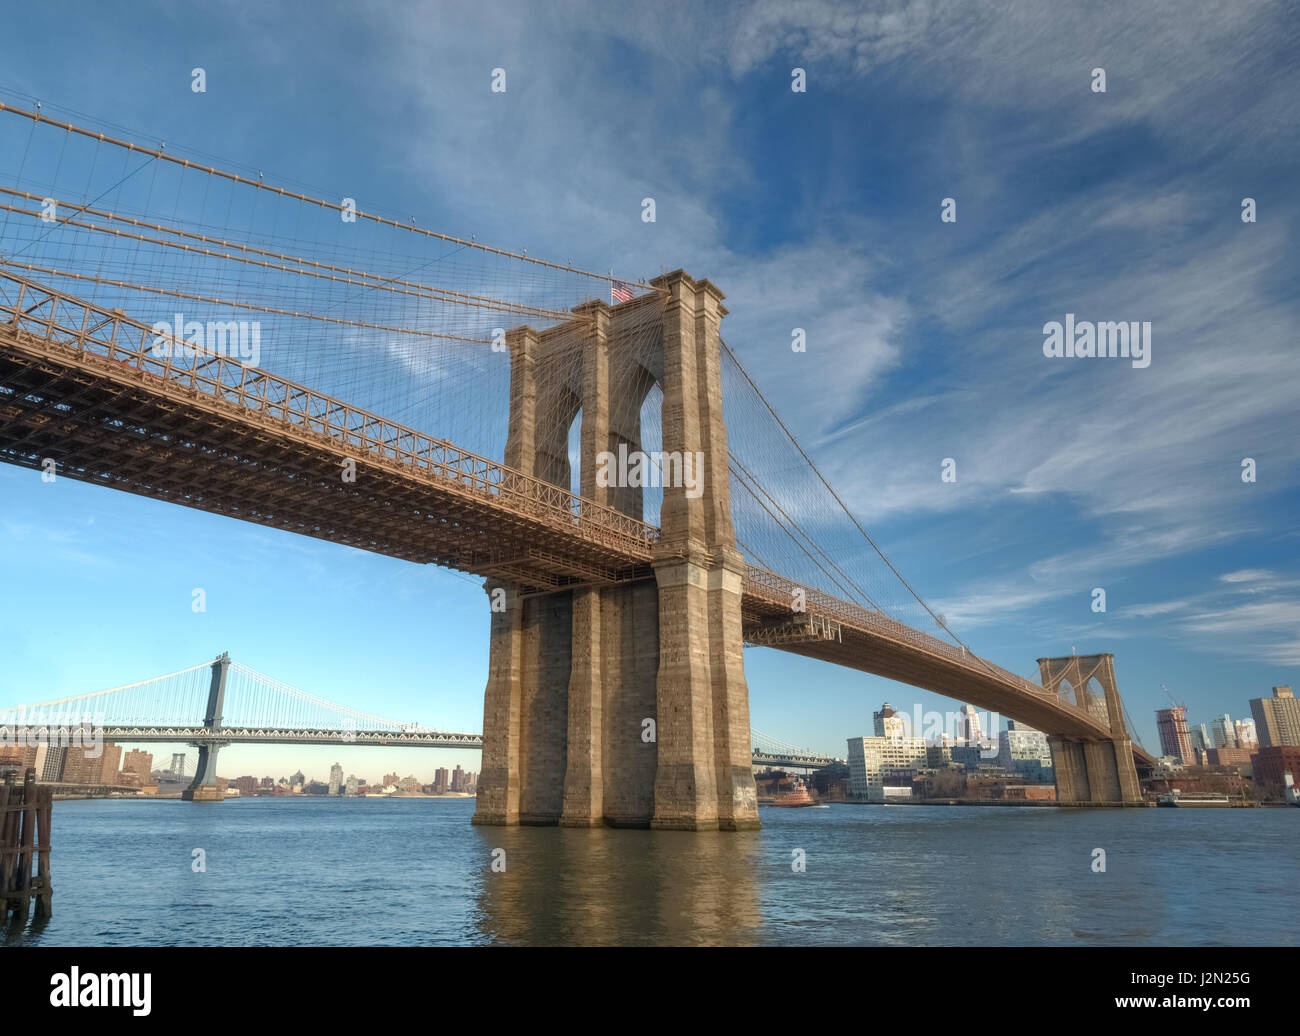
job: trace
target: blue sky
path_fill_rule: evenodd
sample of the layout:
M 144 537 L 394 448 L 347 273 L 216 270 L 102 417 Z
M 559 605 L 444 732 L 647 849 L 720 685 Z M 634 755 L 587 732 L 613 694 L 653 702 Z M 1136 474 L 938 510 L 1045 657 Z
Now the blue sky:
M 378 199 L 436 229 L 638 278 L 681 266 L 727 293 L 726 339 L 850 505 L 913 584 L 974 648 L 1013 671 L 1029 673 L 1037 656 L 1114 651 L 1121 692 L 1149 748 L 1165 682 L 1197 723 L 1300 678 L 1300 441 L 1296 269 L 1300 18 L 1284 4 L 845 4 L 657 5 L 654 15 L 624 5 L 426 4 L 275 4 L 47 4 L 6 14 L 7 36 L 37 41 L 63 23 L 94 46 L 9 48 L 0 78 L 6 101 L 33 97 L 337 194 Z M 6 645 L 0 700 L 8 704 L 97 689 L 188 666 L 223 651 L 283 681 L 366 710 L 456 729 L 480 729 L 488 615 L 479 581 L 72 482 L 0 467 L 0 622 Z M 747 650 L 753 725 L 789 741 L 841 752 L 880 706 L 955 708 L 930 694 L 774 652 Z M 275 748 L 228 751 L 222 774 L 325 774 L 335 758 L 361 777 L 478 765 L 476 753 Z M 1044 358 L 1042 326 L 1070 312 L 1082 319 L 1152 321 L 1152 365 Z M 507 94 L 488 91 L 493 67 L 508 69 Z M 190 589 L 207 588 L 208 612 L 190 612 Z M 792 327 L 808 330 L 808 353 L 790 352 Z M 192 67 L 207 69 L 207 94 L 190 92 Z M 807 93 L 790 91 L 791 68 L 806 69 Z M 944 457 L 958 460 L 958 482 L 940 481 Z M 940 222 L 944 197 L 957 199 L 957 223 Z M 1108 612 L 1092 613 L 1092 588 L 1106 588 Z M 1256 199 L 1258 222 L 1241 222 L 1242 198 Z M 1258 482 L 1241 482 L 1242 458 L 1256 459 Z M 644 196 L 656 198 L 657 222 L 640 221 Z M 1092 68 L 1106 68 L 1107 92 L 1090 90 Z

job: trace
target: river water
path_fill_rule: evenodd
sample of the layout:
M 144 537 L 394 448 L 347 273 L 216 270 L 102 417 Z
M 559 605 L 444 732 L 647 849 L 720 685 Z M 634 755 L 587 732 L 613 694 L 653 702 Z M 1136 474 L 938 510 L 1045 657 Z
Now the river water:
M 415 945 L 456 944 L 1109 945 L 1296 945 L 1300 940 L 1300 809 L 1180 809 L 1062 810 L 1035 807 L 835 806 L 799 809 L 760 808 L 763 830 L 743 833 L 473 827 L 471 799 L 251 799 L 211 804 L 121 800 L 69 801 L 54 804 L 53 917 L 41 927 L 13 925 L 2 936 L 9 945 Z M 1105 871 L 1095 872 L 1096 849 L 1105 850 Z

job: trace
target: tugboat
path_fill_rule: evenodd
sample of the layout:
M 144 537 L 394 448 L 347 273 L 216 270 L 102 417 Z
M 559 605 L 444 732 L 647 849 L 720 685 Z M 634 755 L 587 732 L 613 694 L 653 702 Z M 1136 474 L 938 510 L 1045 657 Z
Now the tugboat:
M 795 777 L 792 781 L 792 785 L 789 791 L 779 794 L 772 803 L 773 806 L 786 807 L 796 807 L 815 806 L 817 802 L 809 793 L 802 779 Z

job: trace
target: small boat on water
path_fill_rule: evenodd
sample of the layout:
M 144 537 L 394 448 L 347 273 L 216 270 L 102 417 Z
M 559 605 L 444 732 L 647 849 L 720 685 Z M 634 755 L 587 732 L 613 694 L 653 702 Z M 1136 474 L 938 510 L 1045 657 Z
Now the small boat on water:
M 802 807 L 819 805 L 809 793 L 803 781 L 799 778 L 794 778 L 791 789 L 778 795 L 772 803 L 773 806 L 784 807 Z
M 1157 806 L 1161 807 L 1200 808 L 1229 807 L 1231 803 L 1227 795 L 1220 793 L 1183 793 L 1176 789 L 1157 797 Z

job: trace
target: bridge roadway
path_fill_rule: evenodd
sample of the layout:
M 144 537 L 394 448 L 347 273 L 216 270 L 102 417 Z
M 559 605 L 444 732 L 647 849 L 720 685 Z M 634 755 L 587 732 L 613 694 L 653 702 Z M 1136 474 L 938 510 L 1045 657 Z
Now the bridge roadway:
M 147 324 L 0 270 L 0 459 L 38 470 L 47 457 L 57 461 L 57 474 L 376 552 L 512 582 L 529 594 L 651 578 L 659 530 L 616 510 L 274 375 L 221 356 L 178 349 L 161 358 L 152 353 L 156 336 Z M 1110 730 L 1093 716 L 1042 687 L 903 623 L 751 565 L 744 583 L 745 640 L 908 683 L 1007 716 L 1049 733 L 1088 739 L 1107 738 Z M 807 612 L 791 614 L 795 588 L 806 590 Z M 346 483 L 340 475 L 349 460 L 356 462 L 356 481 Z M 1136 762 L 1147 767 L 1155 761 L 1135 745 Z

